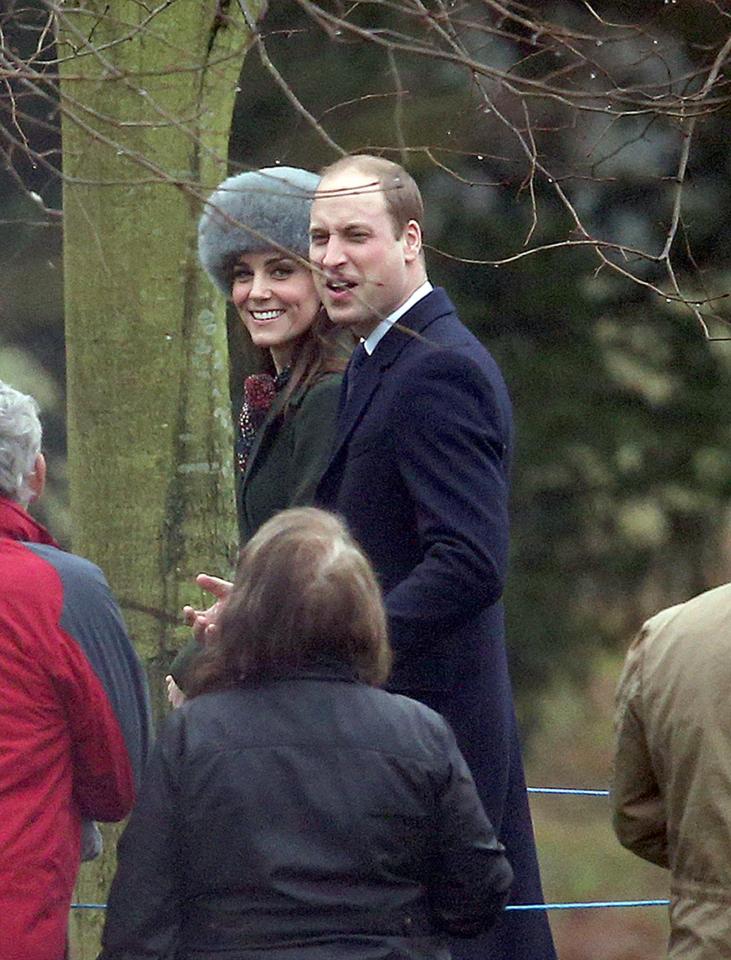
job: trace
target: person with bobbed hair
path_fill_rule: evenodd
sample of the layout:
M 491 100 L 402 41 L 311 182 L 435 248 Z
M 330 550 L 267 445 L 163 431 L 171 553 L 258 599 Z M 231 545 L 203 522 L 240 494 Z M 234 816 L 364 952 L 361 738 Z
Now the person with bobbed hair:
M 220 641 L 207 646 L 190 684 L 193 695 L 229 686 L 251 677 L 274 677 L 332 661 L 347 663 L 358 681 L 377 686 L 386 682 L 392 661 L 383 606 L 371 566 L 337 518 L 315 508 L 284 511 L 268 522 L 262 536 L 256 536 L 242 554 L 231 596 L 219 621 Z
M 286 510 L 267 522 L 242 550 L 232 592 L 220 611 L 218 643 L 208 646 L 196 665 L 189 700 L 165 719 L 138 802 L 118 847 L 118 866 L 110 894 L 100 960 L 149 958 L 195 960 L 224 956 L 232 960 L 385 960 L 392 957 L 449 960 L 445 936 L 473 936 L 492 926 L 506 900 L 513 875 L 447 723 L 427 706 L 378 688 L 387 678 L 391 660 L 383 603 L 372 568 L 339 519 L 314 507 Z

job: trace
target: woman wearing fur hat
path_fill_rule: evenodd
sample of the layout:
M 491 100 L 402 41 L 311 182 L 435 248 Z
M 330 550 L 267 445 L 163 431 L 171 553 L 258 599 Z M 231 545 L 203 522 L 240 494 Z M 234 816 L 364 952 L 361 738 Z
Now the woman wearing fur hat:
M 342 372 L 347 358 L 337 340 L 338 333 L 324 313 L 307 264 L 310 204 L 320 177 L 299 168 L 276 167 L 238 174 L 225 180 L 209 198 L 199 224 L 198 249 L 200 262 L 221 292 L 232 301 L 253 344 L 262 350 L 267 371 L 246 377 L 236 415 L 236 501 L 241 544 L 245 544 L 265 521 L 284 508 L 312 503 L 317 483 L 326 466 L 333 440 Z M 170 671 L 179 686 L 198 645 L 189 645 L 174 661 Z

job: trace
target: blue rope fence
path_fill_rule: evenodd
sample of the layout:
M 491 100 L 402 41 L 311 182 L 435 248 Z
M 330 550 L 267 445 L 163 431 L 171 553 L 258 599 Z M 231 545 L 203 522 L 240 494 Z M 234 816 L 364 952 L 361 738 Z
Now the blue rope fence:
M 505 911 L 566 910 L 605 909 L 610 908 L 631 908 L 661 906 L 666 906 L 671 902 L 667 899 L 650 899 L 642 900 L 589 901 L 581 902 L 530 904 L 517 904 L 505 906 Z M 561 795 L 576 796 L 609 797 L 609 790 L 605 789 L 564 788 L 548 787 L 528 787 L 526 793 L 536 795 Z M 72 903 L 70 908 L 78 910 L 105 910 L 107 905 L 102 903 Z
M 609 791 L 605 789 L 588 789 L 566 788 L 553 788 L 541 787 L 535 788 L 527 787 L 527 794 L 543 794 L 585 796 L 596 796 L 609 797 Z
M 669 900 L 665 899 L 656 899 L 654 900 L 599 901 L 538 904 L 525 904 L 509 905 L 503 908 L 507 911 L 560 910 L 642 907 L 659 906 L 668 906 Z M 70 908 L 78 910 L 102 910 L 106 909 L 107 904 L 85 903 L 72 903 Z

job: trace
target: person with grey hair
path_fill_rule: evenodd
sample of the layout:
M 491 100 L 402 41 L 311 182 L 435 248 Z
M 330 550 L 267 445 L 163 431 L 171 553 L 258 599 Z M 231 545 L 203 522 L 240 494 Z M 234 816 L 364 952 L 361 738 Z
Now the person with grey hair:
M 248 337 L 259 350 L 265 371 L 245 377 L 241 396 L 236 398 L 236 503 L 241 544 L 245 544 L 264 522 L 283 508 L 309 505 L 329 458 L 335 429 L 341 377 L 347 359 L 338 340 L 338 334 L 324 312 L 307 262 L 310 206 L 320 177 L 304 169 L 282 166 L 241 173 L 224 180 L 208 199 L 198 227 L 198 258 L 216 287 L 233 303 Z M 177 705 L 186 686 L 186 676 L 200 648 L 194 639 L 173 661 L 167 681 L 169 698 Z
M 41 449 L 42 431 L 35 400 L 0 381 L 0 724 L 0 956 L 5 960 L 59 960 L 65 954 L 70 900 L 81 857 L 87 860 L 100 850 L 93 820 L 120 821 L 131 809 L 149 744 L 150 710 L 144 671 L 126 632 L 121 613 L 100 570 L 89 561 L 62 550 L 51 535 L 28 512 L 29 503 L 43 494 L 47 468 Z
M 42 432 L 35 400 L 16 391 L 0 381 L 0 494 L 25 506 L 41 491 L 45 480 L 46 465 L 41 450 Z

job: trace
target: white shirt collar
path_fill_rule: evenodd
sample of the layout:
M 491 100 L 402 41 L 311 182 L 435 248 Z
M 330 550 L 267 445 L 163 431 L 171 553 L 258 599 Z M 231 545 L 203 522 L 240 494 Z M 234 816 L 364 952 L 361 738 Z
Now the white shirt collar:
M 361 341 L 368 355 L 372 355 L 378 343 L 398 320 L 419 301 L 428 295 L 433 289 L 432 284 L 427 280 L 418 287 L 406 301 L 380 322 L 367 338 Z

